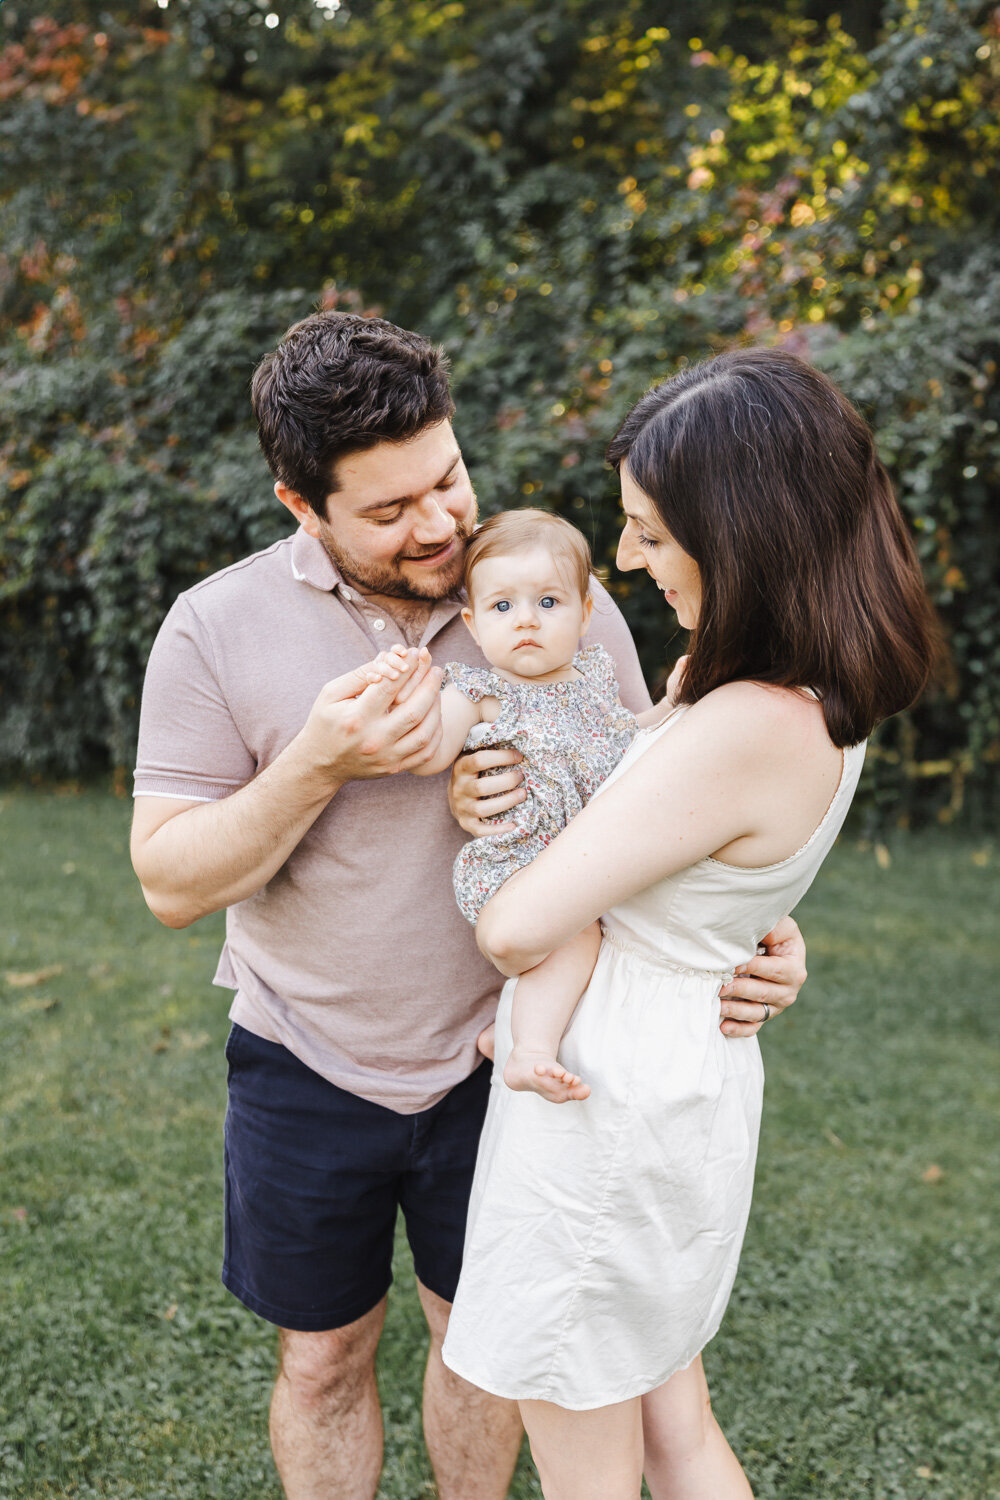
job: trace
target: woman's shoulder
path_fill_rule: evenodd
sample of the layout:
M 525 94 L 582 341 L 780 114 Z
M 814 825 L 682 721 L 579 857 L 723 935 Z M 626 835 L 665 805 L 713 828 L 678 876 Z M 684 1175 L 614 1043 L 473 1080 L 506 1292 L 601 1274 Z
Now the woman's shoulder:
M 741 679 L 722 684 L 707 694 L 694 707 L 705 705 L 725 705 L 726 712 L 736 709 L 747 710 L 772 722 L 778 719 L 792 719 L 801 715 L 815 715 L 820 703 L 816 694 L 806 687 L 786 687 L 750 679 Z
M 826 747 L 834 757 L 839 754 L 829 737 L 820 702 L 808 688 L 789 688 L 751 680 L 739 680 L 720 685 L 688 708 L 685 716 L 687 733 L 713 737 L 723 734 L 736 753 L 752 756 L 766 751 L 770 763 L 786 758 L 792 759 L 805 752 L 813 753 Z

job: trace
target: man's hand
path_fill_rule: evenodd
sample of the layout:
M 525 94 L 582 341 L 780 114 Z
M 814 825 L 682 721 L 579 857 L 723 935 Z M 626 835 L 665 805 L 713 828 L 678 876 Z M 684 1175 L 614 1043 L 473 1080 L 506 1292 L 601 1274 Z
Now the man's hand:
M 369 779 L 412 770 L 434 757 L 441 738 L 440 698 L 441 670 L 432 666 L 428 650 L 393 648 L 392 652 L 325 685 L 317 697 L 304 728 L 293 743 L 297 756 L 338 786 L 349 780 Z
M 721 989 L 721 1029 L 727 1037 L 743 1037 L 756 1034 L 766 1018 L 764 1003 L 769 1006 L 772 1017 L 794 1003 L 806 978 L 806 948 L 799 927 L 792 917 L 785 917 L 762 940 L 761 947 L 764 951 L 736 970 L 735 978 Z
M 167 925 L 180 928 L 215 910 L 235 904 L 256 893 L 275 875 L 345 781 L 389 775 L 418 766 L 434 754 L 440 739 L 440 672 L 431 666 L 429 652 L 399 649 L 388 662 L 360 667 L 327 684 L 319 694 L 303 729 L 276 759 L 243 787 L 218 800 L 204 802 L 162 797 L 136 799 L 132 839 L 133 863 L 151 911 Z
M 499 748 L 470 752 L 455 760 L 449 785 L 449 804 L 453 816 L 465 832 L 477 836 L 514 831 L 514 823 L 493 824 L 484 820 L 494 814 L 506 812 L 524 800 L 527 795 L 523 785 L 523 774 L 519 769 L 523 756 L 514 748 Z M 480 773 L 498 767 L 508 767 L 501 773 L 480 778 Z

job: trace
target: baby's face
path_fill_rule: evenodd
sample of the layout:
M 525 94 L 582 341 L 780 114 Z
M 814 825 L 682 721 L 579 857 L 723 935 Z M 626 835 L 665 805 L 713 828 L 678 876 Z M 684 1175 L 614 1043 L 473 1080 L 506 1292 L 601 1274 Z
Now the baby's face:
M 485 558 L 475 567 L 470 604 L 463 612 L 463 618 L 490 663 L 506 675 L 540 682 L 566 680 L 572 675 L 572 660 L 589 625 L 592 601 L 589 595 L 582 597 L 566 563 L 541 548 L 529 552 Z

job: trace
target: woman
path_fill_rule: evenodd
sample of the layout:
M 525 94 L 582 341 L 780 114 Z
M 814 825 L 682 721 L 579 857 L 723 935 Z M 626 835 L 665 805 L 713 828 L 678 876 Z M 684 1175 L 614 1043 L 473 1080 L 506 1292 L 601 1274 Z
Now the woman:
M 604 936 L 597 967 L 562 1043 L 562 1061 L 592 1084 L 591 1099 L 558 1107 L 502 1087 L 513 982 L 504 987 L 497 1023 L 497 1067 L 472 1200 L 463 1272 L 444 1348 L 445 1363 L 482 1388 L 519 1401 L 547 1500 L 637 1500 L 644 1471 L 654 1500 L 741 1500 L 751 1489 L 711 1414 L 699 1354 L 721 1322 L 733 1281 L 750 1204 L 763 1081 L 757 1038 L 727 1040 L 719 1032 L 719 983 L 804 894 L 843 822 L 861 770 L 865 740 L 876 722 L 910 704 L 926 684 L 932 653 L 932 622 L 917 562 L 867 425 L 826 377 L 781 350 L 754 350 L 722 355 L 651 390 L 629 414 L 608 450 L 620 477 L 626 522 L 617 557 L 621 569 L 647 569 L 692 640 L 676 696 L 570 826 L 486 905 L 477 928 L 480 946 L 505 974 L 517 977 L 601 916 Z

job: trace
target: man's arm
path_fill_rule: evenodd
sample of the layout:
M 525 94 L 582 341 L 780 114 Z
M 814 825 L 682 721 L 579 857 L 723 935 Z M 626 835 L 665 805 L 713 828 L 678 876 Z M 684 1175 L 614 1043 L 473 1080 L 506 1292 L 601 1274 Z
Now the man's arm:
M 132 862 L 151 911 L 169 927 L 183 927 L 211 912 L 248 898 L 270 880 L 344 782 L 415 770 L 436 753 L 440 740 L 440 670 L 431 667 L 429 653 L 412 651 L 399 675 L 371 683 L 355 671 L 323 687 L 302 730 L 281 754 L 251 781 L 222 799 L 198 802 L 153 795 L 136 797 L 132 836 Z

